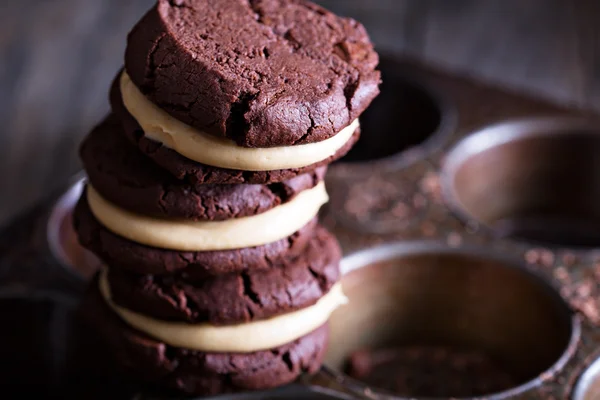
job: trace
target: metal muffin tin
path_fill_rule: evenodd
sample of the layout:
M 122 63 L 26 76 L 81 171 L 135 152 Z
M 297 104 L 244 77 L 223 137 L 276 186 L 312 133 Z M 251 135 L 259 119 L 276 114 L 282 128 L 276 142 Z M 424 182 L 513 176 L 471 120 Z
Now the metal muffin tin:
M 352 350 L 393 346 L 440 345 L 476 349 L 500 360 L 513 376 L 513 385 L 481 395 L 487 399 L 563 399 L 584 400 L 600 398 L 600 235 L 594 227 L 600 226 L 600 159 L 594 157 L 600 149 L 600 118 L 595 114 L 560 106 L 401 59 L 383 58 L 381 65 L 384 81 L 381 95 L 363 117 L 361 141 L 347 158 L 331 166 L 327 181 L 331 202 L 323 209 L 321 221 L 338 236 L 346 255 L 342 263 L 344 287 L 351 304 L 333 314 L 329 354 L 321 373 L 275 391 L 221 396 L 217 399 L 281 399 L 288 398 L 341 399 L 409 399 L 410 393 L 399 394 L 345 376 L 343 364 Z M 0 234 L 0 281 L 9 292 L 43 293 L 76 300 L 100 262 L 77 245 L 68 219 L 83 184 L 81 175 L 67 189 L 14 222 Z M 167 397 L 130 388 L 120 391 L 118 398 L 157 399 Z M 427 399 L 450 398 L 456 393 L 442 393 Z

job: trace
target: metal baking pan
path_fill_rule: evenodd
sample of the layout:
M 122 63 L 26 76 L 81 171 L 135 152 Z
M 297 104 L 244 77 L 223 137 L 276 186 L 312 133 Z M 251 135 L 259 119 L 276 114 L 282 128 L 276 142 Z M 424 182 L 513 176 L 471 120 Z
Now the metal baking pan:
M 599 116 L 492 86 L 406 60 L 383 57 L 383 92 L 362 119 L 363 138 L 348 156 L 331 166 L 327 181 L 331 202 L 322 210 L 321 221 L 338 236 L 346 255 L 342 263 L 344 289 L 352 304 L 332 316 L 330 350 L 321 373 L 276 391 L 215 397 L 222 399 L 340 398 L 345 399 L 475 399 L 600 399 L 600 256 L 600 160 Z M 0 302 L 14 301 L 13 294 L 23 301 L 41 293 L 54 304 L 75 303 L 100 263 L 78 245 L 70 224 L 70 213 L 80 193 L 83 176 L 78 176 L 66 189 L 7 227 L 0 235 L 0 278 L 6 294 Z M 169 397 L 143 393 L 142 388 L 116 386 L 120 398 L 155 399 Z M 371 366 L 351 379 L 348 373 L 347 358 L 363 355 Z M 44 320 L 42 330 L 51 337 L 58 323 Z M 48 345 L 59 354 L 70 346 L 61 343 Z M 495 369 L 486 364 L 493 359 Z

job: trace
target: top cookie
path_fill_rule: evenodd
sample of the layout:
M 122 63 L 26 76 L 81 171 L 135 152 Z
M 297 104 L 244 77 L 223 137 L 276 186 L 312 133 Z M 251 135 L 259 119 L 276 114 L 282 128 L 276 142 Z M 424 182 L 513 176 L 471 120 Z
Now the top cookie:
M 359 116 L 378 93 L 380 74 L 376 69 L 378 58 L 363 26 L 354 20 L 339 17 L 320 7 L 304 0 L 159 0 L 156 6 L 148 12 L 129 34 L 124 66 L 132 80 L 145 96 L 175 118 L 204 132 L 229 138 L 245 147 L 273 147 L 318 142 L 333 136 Z

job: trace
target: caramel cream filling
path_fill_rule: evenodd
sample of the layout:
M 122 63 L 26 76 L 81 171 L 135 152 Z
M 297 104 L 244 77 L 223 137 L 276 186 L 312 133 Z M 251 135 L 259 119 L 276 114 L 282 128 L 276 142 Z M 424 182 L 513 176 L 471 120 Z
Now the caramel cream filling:
M 206 165 L 238 170 L 253 171 L 264 171 L 299 168 L 319 162 L 332 156 L 348 142 L 359 125 L 357 119 L 334 136 L 321 142 L 291 146 L 267 148 L 247 148 L 238 146 L 233 141 L 207 134 L 181 122 L 174 118 L 147 99 L 135 85 L 124 71 L 120 80 L 120 85 L 123 102 L 128 111 L 137 121 L 144 131 L 147 137 L 162 144 L 187 158 Z
M 136 214 L 116 206 L 104 199 L 90 184 L 87 188 L 87 199 L 92 213 L 101 224 L 114 233 L 137 243 L 159 248 L 181 251 L 198 251 L 227 250 L 264 245 L 287 237 L 298 231 L 315 217 L 322 205 L 329 200 L 323 181 L 313 188 L 302 191 L 289 201 L 260 214 L 248 217 L 218 221 L 197 221 L 164 219 Z
M 326 323 L 333 311 L 347 302 L 340 283 L 333 286 L 328 293 L 319 300 L 316 304 L 300 310 L 263 320 L 243 324 L 222 326 L 216 326 L 206 323 L 192 324 L 159 320 L 128 310 L 117 305 L 112 300 L 106 270 L 101 273 L 99 283 L 100 291 L 105 301 L 121 319 L 134 328 L 158 340 L 175 347 L 211 352 L 232 352 L 245 353 L 271 349 L 291 342 L 311 332 Z

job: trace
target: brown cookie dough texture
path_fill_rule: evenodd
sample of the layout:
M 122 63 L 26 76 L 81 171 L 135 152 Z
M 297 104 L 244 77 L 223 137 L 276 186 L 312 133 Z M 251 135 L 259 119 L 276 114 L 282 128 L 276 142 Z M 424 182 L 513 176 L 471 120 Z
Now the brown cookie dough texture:
M 210 395 L 248 390 L 267 389 L 290 383 L 303 373 L 313 373 L 318 370 L 324 358 L 328 337 L 327 325 L 323 325 L 312 332 L 290 343 L 269 350 L 250 353 L 213 353 L 177 348 L 156 340 L 134 329 L 123 322 L 109 307 L 102 298 L 98 289 L 98 280 L 94 279 L 81 305 L 81 314 L 85 319 L 92 333 L 98 334 L 108 353 L 115 359 L 117 369 L 136 379 L 157 387 L 167 387 L 192 395 Z
M 192 220 L 224 220 L 255 215 L 265 212 L 294 198 L 299 192 L 313 187 L 322 180 L 326 171 L 326 167 L 320 167 L 313 171 L 282 182 L 267 185 L 247 184 L 221 185 L 217 184 L 193 185 L 177 179 L 142 154 L 125 137 L 122 128 L 115 115 L 111 115 L 87 135 L 80 148 L 80 155 L 89 180 L 96 190 L 106 199 L 118 206 L 133 212 L 151 216 Z
M 359 116 L 378 93 L 380 74 L 376 69 L 378 58 L 363 26 L 351 19 L 339 17 L 318 6 L 304 0 L 159 0 L 129 34 L 125 60 L 126 71 L 136 85 L 148 99 L 175 118 L 204 132 L 228 138 L 245 147 L 272 147 L 319 142 L 333 136 Z

